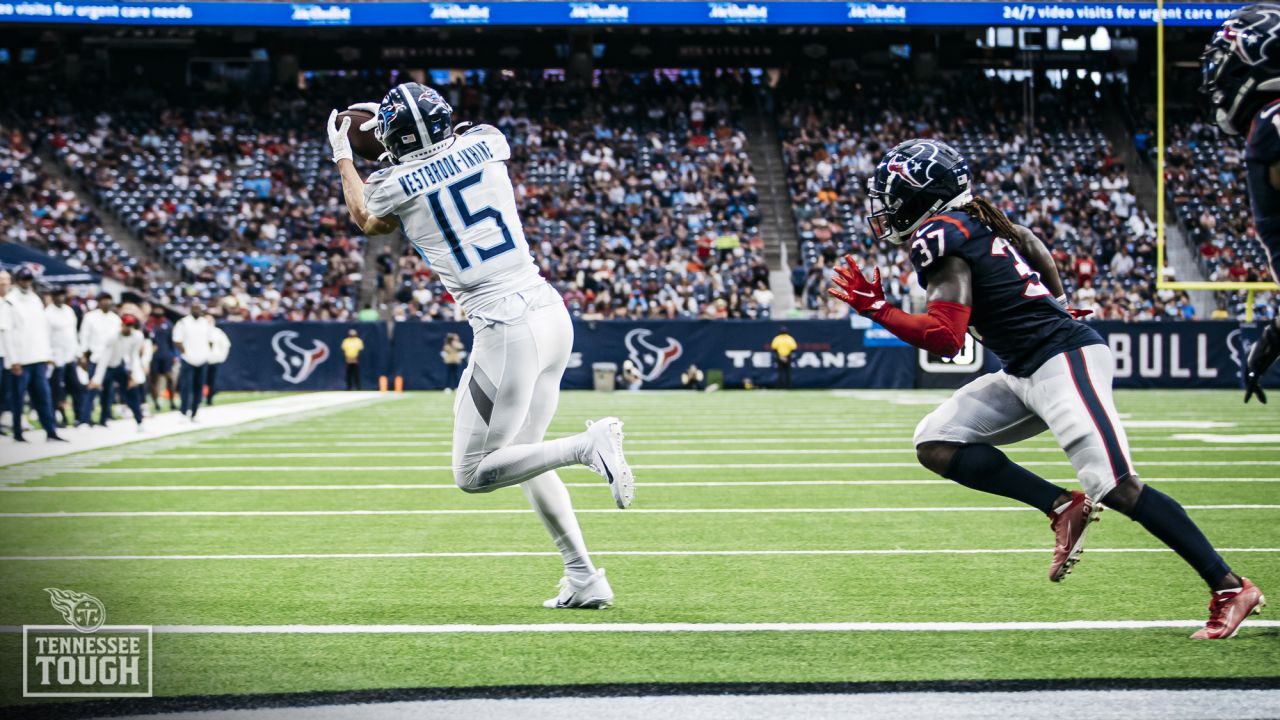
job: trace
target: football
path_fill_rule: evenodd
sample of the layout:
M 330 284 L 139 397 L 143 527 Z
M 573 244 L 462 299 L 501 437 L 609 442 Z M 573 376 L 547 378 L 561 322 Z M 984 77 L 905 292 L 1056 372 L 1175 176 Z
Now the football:
M 361 110 L 347 110 L 339 113 L 338 122 L 341 126 L 342 118 L 347 117 L 351 118 L 351 125 L 348 135 L 354 153 L 367 160 L 375 161 L 385 152 L 385 148 L 377 138 L 372 130 L 366 131 L 360 130 L 360 125 L 374 117 L 371 113 Z

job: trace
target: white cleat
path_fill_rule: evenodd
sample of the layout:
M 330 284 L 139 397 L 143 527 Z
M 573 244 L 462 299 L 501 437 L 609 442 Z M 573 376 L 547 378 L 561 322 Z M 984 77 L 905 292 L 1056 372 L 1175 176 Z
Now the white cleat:
M 605 609 L 612 605 L 614 594 L 606 578 L 604 568 L 599 568 L 593 575 L 581 581 L 565 576 L 560 581 L 558 596 L 544 601 L 543 606 L 552 609 Z
M 590 444 L 586 465 L 608 481 L 617 505 L 621 509 L 626 509 L 633 502 L 635 491 L 635 483 L 633 474 L 623 454 L 623 422 L 615 417 L 606 417 L 596 422 L 587 421 L 587 434 Z

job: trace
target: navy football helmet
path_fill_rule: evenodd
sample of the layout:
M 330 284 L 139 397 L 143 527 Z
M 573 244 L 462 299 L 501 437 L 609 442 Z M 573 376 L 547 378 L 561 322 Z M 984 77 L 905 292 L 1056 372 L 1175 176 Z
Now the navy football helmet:
M 1217 125 L 1225 132 L 1234 135 L 1247 130 L 1254 115 L 1266 101 L 1280 97 L 1280 4 L 1256 4 L 1239 9 L 1228 18 L 1209 41 L 1201 58 L 1203 80 L 1200 90 L 1209 96 Z
M 416 160 L 431 156 L 443 149 L 445 141 L 453 137 L 454 131 L 451 119 L 452 108 L 437 90 L 415 82 L 398 85 L 390 90 L 380 102 L 375 135 L 385 148 L 392 161 L 398 163 Z
M 941 141 L 929 139 L 912 139 L 897 145 L 883 157 L 867 184 L 871 213 L 866 218 L 875 239 L 900 244 L 927 218 L 941 211 L 959 206 L 971 200 L 970 171 L 964 158 L 954 149 Z

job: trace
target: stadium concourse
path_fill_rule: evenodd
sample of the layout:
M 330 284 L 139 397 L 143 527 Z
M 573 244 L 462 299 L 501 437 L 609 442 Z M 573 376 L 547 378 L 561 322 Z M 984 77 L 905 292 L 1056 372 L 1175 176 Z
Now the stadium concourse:
M 531 246 L 544 275 L 555 283 L 575 316 L 587 319 L 772 317 L 780 295 L 796 297 L 790 316 L 842 317 L 846 309 L 823 296 L 835 259 L 846 253 L 882 268 L 892 300 L 910 308 L 924 299 L 903 250 L 870 241 L 861 187 L 880 152 L 897 138 L 918 134 L 946 139 L 968 154 L 978 185 L 1016 221 L 1034 227 L 1049 244 L 1076 306 L 1095 310 L 1095 319 L 1194 319 L 1198 311 L 1188 294 L 1155 290 L 1154 223 L 1131 189 L 1131 173 L 1151 173 L 1147 166 L 1125 167 L 1115 142 L 1149 143 L 1148 139 L 1104 135 L 1100 118 L 1122 87 L 1063 77 L 1050 78 L 1061 87 L 1029 118 L 1015 100 L 1027 81 L 971 71 L 965 83 L 980 90 L 955 99 L 926 84 L 886 92 L 884 77 L 836 73 L 778 78 L 745 71 L 599 71 L 588 89 L 550 71 L 472 72 L 441 87 L 461 119 L 492 123 L 508 134 L 515 152 L 510 164 Z M 82 96 L 73 107 L 44 95 L 15 97 L 22 121 L 7 130 L 0 153 L 0 198 L 10 218 L 6 237 L 47 250 L 178 308 L 198 299 L 225 320 L 459 320 L 457 306 L 420 257 L 399 238 L 375 246 L 348 225 L 319 124 L 327 108 L 378 92 L 376 78 L 315 76 L 307 89 L 275 88 L 264 96 L 201 95 L 189 102 L 126 88 L 127 107 Z M 1199 125 L 1171 133 L 1169 191 L 1210 278 L 1257 278 L 1263 266 L 1240 213 L 1220 219 L 1229 195 L 1203 201 L 1215 188 L 1202 161 L 1216 146 L 1216 130 Z M 743 129 L 763 115 L 781 130 L 786 202 L 800 243 L 781 254 L 763 225 L 754 157 L 767 133 L 748 138 Z M 131 260 L 95 220 L 107 214 L 116 219 L 149 255 Z M 1227 303 L 1214 317 L 1239 317 L 1243 300 Z M 82 193 L 70 193 L 62 176 L 74 178 Z M 1240 174 L 1227 152 L 1224 172 Z M 777 265 L 777 256 L 796 258 L 787 269 Z M 1232 231 L 1205 237 L 1218 223 Z M 1200 153 L 1182 170 L 1187 152 Z

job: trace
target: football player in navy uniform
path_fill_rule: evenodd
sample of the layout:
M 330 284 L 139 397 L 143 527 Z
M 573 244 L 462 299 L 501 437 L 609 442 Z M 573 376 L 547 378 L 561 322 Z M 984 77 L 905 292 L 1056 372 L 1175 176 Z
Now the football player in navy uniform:
M 1201 90 L 1209 96 L 1217 125 L 1228 135 L 1247 133 L 1245 156 L 1249 195 L 1256 231 L 1267 252 L 1273 277 L 1280 283 L 1280 4 L 1256 4 L 1238 10 L 1218 29 L 1208 44 L 1202 57 L 1203 82 Z M 1267 400 L 1260 381 L 1280 353 L 1280 317 L 1264 329 L 1258 342 L 1253 345 L 1246 364 L 1245 403 L 1255 394 L 1263 404 Z
M 1200 640 L 1234 636 L 1241 621 L 1265 602 L 1252 582 L 1234 573 L 1176 501 L 1138 479 L 1112 397 L 1113 357 L 1101 337 L 1071 312 L 1049 251 L 1028 229 L 1016 226 L 991 203 L 970 193 L 970 172 L 963 157 L 941 141 L 916 139 L 897 145 L 882 159 L 869 183 L 871 229 L 877 239 L 910 246 L 910 258 L 928 298 L 927 314 L 909 314 L 886 303 L 877 268 L 869 282 L 850 256 L 837 271 L 830 293 L 916 347 L 948 358 L 960 352 L 968 327 L 1005 366 L 968 384 L 921 421 L 913 438 L 922 466 L 968 487 L 1021 501 L 1046 513 L 1057 542 L 1048 578 L 1059 582 L 1079 559 L 1087 530 L 1102 502 L 1131 518 L 1178 553 L 1206 580 L 1212 592 L 1209 622 L 1192 636 Z M 1014 463 L 996 447 L 1018 442 L 1050 430 L 1071 461 L 1084 492 L 1066 491 Z

